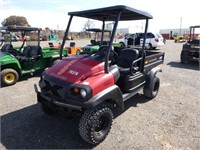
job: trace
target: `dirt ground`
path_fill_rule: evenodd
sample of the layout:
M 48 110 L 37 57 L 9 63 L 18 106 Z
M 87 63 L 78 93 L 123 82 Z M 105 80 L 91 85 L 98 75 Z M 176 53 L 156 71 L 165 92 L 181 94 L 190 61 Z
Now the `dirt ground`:
M 113 149 L 160 150 L 172 150 L 176 149 L 185 150 L 200 150 L 200 74 L 199 62 L 192 62 L 189 64 L 184 65 L 180 63 L 180 54 L 182 46 L 182 43 L 175 43 L 172 41 L 167 41 L 165 45 L 156 51 L 165 51 L 165 60 L 164 64 L 159 66 L 163 69 L 162 73 L 158 73 L 161 83 L 160 91 L 155 99 L 148 101 L 142 94 L 142 92 L 133 97 L 125 103 L 125 111 L 121 114 L 115 117 L 112 128 L 106 139 L 100 144 L 96 146 L 92 146 L 84 142 L 80 137 L 78 131 L 78 127 L 79 119 L 68 119 L 63 116 L 56 115 L 54 116 L 48 116 L 41 111 L 34 91 L 33 84 L 38 84 L 40 73 L 33 76 L 25 76 L 16 84 L 12 86 L 0 88 L 0 93 L 1 97 L 0 101 L 1 129 L 1 140 L 0 149 L 93 149 L 100 150 L 104 149 L 108 150 Z M 88 41 L 76 41 L 77 46 L 85 45 Z M 42 42 L 44 46 L 48 43 Z

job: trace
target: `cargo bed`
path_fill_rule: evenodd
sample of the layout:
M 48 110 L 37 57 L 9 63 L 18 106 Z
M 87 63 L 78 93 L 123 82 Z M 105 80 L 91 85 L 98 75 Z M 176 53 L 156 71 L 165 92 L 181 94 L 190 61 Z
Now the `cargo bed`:
M 162 52 L 148 51 L 146 51 L 146 56 L 144 62 L 144 72 L 147 72 L 153 68 L 161 64 L 163 64 L 164 60 L 164 54 L 166 53 Z

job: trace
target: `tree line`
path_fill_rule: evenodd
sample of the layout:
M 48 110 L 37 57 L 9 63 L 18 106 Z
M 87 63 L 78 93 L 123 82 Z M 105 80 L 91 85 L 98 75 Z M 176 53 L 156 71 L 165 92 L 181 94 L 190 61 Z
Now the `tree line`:
M 5 19 L 1 23 L 2 26 L 7 26 L 11 25 L 24 26 L 29 27 L 31 26 L 28 22 L 26 18 L 23 16 L 17 16 L 13 15 Z M 84 38 L 86 37 L 91 38 L 91 34 L 89 32 L 85 32 L 85 30 L 90 28 L 94 27 L 94 25 L 93 21 L 92 21 L 88 19 L 83 25 L 82 32 L 71 32 L 69 33 L 71 37 L 78 38 Z M 48 27 L 47 26 L 43 32 L 42 31 L 43 36 L 49 37 L 47 36 L 51 33 L 58 34 L 58 35 L 60 38 L 63 37 L 64 33 L 64 31 L 60 31 L 52 30 Z

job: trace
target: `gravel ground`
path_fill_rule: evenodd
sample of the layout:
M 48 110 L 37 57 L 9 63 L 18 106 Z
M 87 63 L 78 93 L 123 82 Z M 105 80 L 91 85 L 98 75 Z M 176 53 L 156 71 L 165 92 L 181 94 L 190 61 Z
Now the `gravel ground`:
M 96 146 L 87 145 L 80 137 L 78 131 L 78 125 L 79 119 L 68 119 L 63 116 L 56 115 L 54 116 L 49 116 L 44 114 L 37 103 L 36 95 L 34 91 L 33 84 L 38 83 L 39 78 L 39 74 L 37 74 L 32 77 L 28 76 L 24 77 L 15 86 L 5 87 L 0 89 L 1 101 L 0 109 L 1 121 L 1 140 L 0 149 L 95 149 L 99 150 L 106 149 L 116 149 L 157 150 L 172 150 L 176 149 L 185 150 L 200 150 L 200 104 L 200 78 L 199 63 L 195 62 L 185 65 L 180 64 L 180 52 L 182 47 L 182 43 L 173 43 L 173 41 L 167 41 L 166 45 L 156 51 L 165 51 L 165 61 L 163 65 L 161 65 L 163 72 L 158 74 L 160 78 L 161 82 L 160 90 L 156 98 L 151 101 L 147 101 L 141 93 L 133 97 L 125 103 L 125 111 L 121 114 L 115 117 L 111 131 L 104 142 Z M 89 41 L 76 41 L 77 46 L 86 44 Z

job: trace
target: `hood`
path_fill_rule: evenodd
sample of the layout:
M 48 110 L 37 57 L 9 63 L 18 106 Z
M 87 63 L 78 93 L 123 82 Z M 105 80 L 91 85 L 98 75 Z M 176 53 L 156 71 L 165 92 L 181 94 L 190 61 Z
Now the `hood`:
M 10 56 L 10 54 L 9 53 L 0 51 L 0 58 L 7 57 L 5 56 Z
M 1 52 L 0 50 L 0 59 L 1 65 L 2 65 L 9 61 L 10 62 L 11 61 L 15 61 L 16 60 L 14 56 L 6 52 Z
M 89 45 L 82 47 L 83 51 L 91 52 L 92 51 L 98 51 L 99 47 L 99 45 Z
M 104 72 L 104 63 L 94 59 L 94 57 L 86 55 L 74 55 L 76 56 L 71 56 L 64 59 L 57 63 L 53 66 L 45 71 L 48 75 L 56 78 L 60 80 L 63 80 L 69 83 L 79 83 L 88 78 L 89 77 L 94 76 L 101 73 L 103 70 Z

